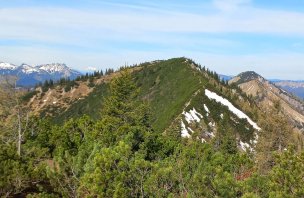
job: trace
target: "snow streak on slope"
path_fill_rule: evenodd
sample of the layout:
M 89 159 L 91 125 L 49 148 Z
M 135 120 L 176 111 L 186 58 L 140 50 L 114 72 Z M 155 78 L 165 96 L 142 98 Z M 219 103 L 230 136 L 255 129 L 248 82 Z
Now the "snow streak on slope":
M 204 104 L 204 108 L 207 113 L 211 113 L 210 112 L 207 106 L 205 105 L 207 104 Z
M 182 114 L 184 115 L 187 122 L 189 124 L 193 122 L 200 122 L 200 120 L 204 117 L 199 113 L 197 112 L 195 108 L 194 108 L 188 112 L 184 111 Z M 181 119 L 181 136 L 185 138 L 189 138 L 192 136 L 189 133 L 189 132 L 194 133 L 194 132 L 190 127 L 186 127 L 183 121 Z
M 194 109 L 196 108 L 194 108 L 188 112 L 185 112 L 184 110 L 183 115 L 184 115 L 187 122 L 189 123 L 193 121 L 200 122 L 201 118 L 203 118 L 203 116 Z
M 251 152 L 255 150 L 247 143 L 240 141 L 240 145 L 243 151 L 246 151 L 248 148 L 250 152 L 251 150 Z
M 249 123 L 251 125 L 257 130 L 261 130 L 261 128 L 254 122 L 244 113 L 238 109 L 231 103 L 226 99 L 220 96 L 215 93 L 210 91 L 207 89 L 205 90 L 205 94 L 209 99 L 213 99 L 217 102 L 220 102 L 222 105 L 227 106 L 229 110 L 237 116 L 242 119 L 246 119 Z
M 185 123 L 184 125 L 183 121 L 181 121 L 181 136 L 185 138 L 190 138 L 191 136 L 186 128 Z

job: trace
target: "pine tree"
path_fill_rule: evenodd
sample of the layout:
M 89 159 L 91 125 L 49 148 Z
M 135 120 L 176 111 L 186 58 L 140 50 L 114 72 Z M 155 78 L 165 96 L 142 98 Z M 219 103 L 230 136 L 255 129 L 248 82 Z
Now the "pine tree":
M 79 190 L 82 196 L 111 197 L 137 197 L 144 194 L 144 189 L 141 182 L 139 188 L 137 188 L 138 182 L 135 178 L 140 178 L 144 177 L 148 174 L 149 166 L 145 161 L 148 152 L 154 152 L 149 150 L 149 144 L 145 144 L 145 139 L 149 139 L 149 135 L 151 131 L 149 123 L 149 117 L 145 105 L 140 104 L 136 99 L 139 91 L 132 79 L 132 75 L 126 71 L 122 71 L 121 76 L 113 79 L 110 84 L 110 96 L 106 99 L 104 107 L 101 113 L 102 119 L 97 122 L 97 126 L 93 138 L 95 140 L 93 149 L 85 166 L 85 173 L 81 179 L 81 184 Z M 140 161 L 144 166 L 140 166 L 136 159 Z
M 54 84 L 54 81 L 51 79 L 50 78 L 49 85 L 51 88 Z
M 130 135 L 133 136 L 138 136 L 139 139 L 142 139 L 145 131 L 149 130 L 149 124 L 147 120 L 149 116 L 147 115 L 148 113 L 146 105 L 142 103 L 138 103 L 136 99 L 138 95 L 139 91 L 134 82 L 130 73 L 126 71 L 123 71 L 120 77 L 113 79 L 110 84 L 110 91 L 111 95 L 105 100 L 104 106 L 101 114 L 102 118 L 99 123 L 99 130 L 96 131 L 98 137 L 101 136 L 101 140 L 103 140 L 106 144 L 110 144 Z M 136 140 L 133 138 L 134 142 Z
M 274 164 L 273 152 L 282 153 L 288 146 L 291 140 L 292 134 L 293 134 L 293 130 L 288 121 L 284 116 L 281 111 L 281 107 L 279 103 L 280 102 L 276 102 L 274 106 L 275 108 L 267 113 L 261 123 L 263 130 L 259 134 L 259 138 L 257 148 L 257 156 L 256 156 L 258 163 L 260 171 L 264 173 L 271 169 Z
M 268 183 L 270 193 L 270 197 L 304 197 L 304 152 L 296 153 L 294 148 L 289 147 L 282 155 L 278 155 L 275 161 L 275 165 L 270 173 L 269 184 Z

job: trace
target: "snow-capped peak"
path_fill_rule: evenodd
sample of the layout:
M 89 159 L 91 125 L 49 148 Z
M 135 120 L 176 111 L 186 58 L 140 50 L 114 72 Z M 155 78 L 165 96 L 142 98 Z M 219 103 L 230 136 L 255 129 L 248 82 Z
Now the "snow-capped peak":
M 49 80 L 51 79 L 55 81 L 60 80 L 58 79 L 64 78 L 75 79 L 76 77 L 81 75 L 81 73 L 77 71 L 70 68 L 64 64 L 57 63 L 34 66 L 27 64 L 24 63 L 19 66 L 16 66 L 12 64 L 0 62 L 0 75 L 9 75 L 18 76 L 19 80 L 18 81 L 19 85 L 24 86 L 32 86 L 40 82 L 44 82 L 45 80 Z
M 34 72 L 38 72 L 40 71 L 36 68 L 30 65 L 26 64 L 22 64 L 20 67 L 22 71 L 23 72 L 27 74 L 29 74 Z
M 0 62 L 0 69 L 4 69 L 13 70 L 17 68 L 17 66 L 10 63 L 8 63 Z
M 71 69 L 64 64 L 58 63 L 54 63 L 50 64 L 46 64 L 37 66 L 35 67 L 41 70 L 43 70 L 50 73 L 61 72 L 66 71 L 70 71 Z

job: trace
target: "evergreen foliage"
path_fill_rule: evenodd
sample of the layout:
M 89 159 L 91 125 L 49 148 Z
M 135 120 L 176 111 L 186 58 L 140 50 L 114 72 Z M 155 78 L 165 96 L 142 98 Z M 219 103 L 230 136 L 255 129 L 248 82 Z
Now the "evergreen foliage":
M 10 136 L 9 131 L 4 134 L 1 130 L 0 155 L 0 196 L 7 197 L 191 197 L 304 197 L 304 152 L 288 147 L 289 143 L 287 136 L 289 129 L 281 116 L 270 117 L 262 123 L 264 131 L 261 132 L 261 150 L 267 149 L 267 158 L 259 158 L 259 156 L 265 157 L 259 149 L 254 157 L 237 149 L 236 136 L 244 141 L 252 137 L 253 131 L 243 119 L 237 123 L 230 120 L 236 119 L 227 109 L 210 100 L 200 92 L 195 95 L 195 91 L 203 88 L 222 87 L 222 94 L 229 98 L 227 85 L 222 83 L 216 73 L 209 72 L 212 78 L 200 77 L 195 71 L 188 76 L 179 73 L 188 68 L 183 65 L 175 66 L 176 61 L 187 61 L 183 58 L 172 60 L 154 68 L 147 65 L 142 72 L 133 74 L 122 68 L 121 75 L 112 79 L 108 87 L 100 86 L 104 99 L 98 98 L 103 102 L 93 107 L 83 107 L 91 110 L 95 109 L 100 116 L 93 118 L 89 116 L 79 114 L 73 118 L 63 121 L 62 125 L 55 124 L 49 120 L 32 117 L 29 122 L 23 137 L 21 154 L 17 155 L 15 141 L 6 141 Z M 194 105 L 206 114 L 203 104 L 207 104 L 211 110 L 209 118 L 205 118 L 200 121 L 207 124 L 211 121 L 217 121 L 216 136 L 214 140 L 204 143 L 195 137 L 183 140 L 180 136 L 180 128 L 168 127 L 168 123 L 174 122 L 174 117 L 187 101 L 189 104 L 184 110 L 190 110 Z M 271 164 L 265 171 L 260 171 L 259 159 L 264 159 Z M 63 85 L 70 84 L 74 81 L 62 80 Z M 175 69 L 174 82 L 172 73 L 167 71 Z M 179 90 L 173 90 L 174 84 L 178 84 Z M 56 86 L 49 81 L 46 86 Z M 268 136 L 273 140 L 266 144 Z M 279 104 L 275 113 L 279 115 Z M 152 90 L 152 94 L 148 95 L 148 89 Z M 84 104 L 79 103 L 79 111 Z M 198 66 L 203 72 L 207 69 Z M 193 96 L 190 102 L 185 99 Z M 107 69 L 106 73 L 113 72 Z M 100 72 L 93 75 L 102 75 Z

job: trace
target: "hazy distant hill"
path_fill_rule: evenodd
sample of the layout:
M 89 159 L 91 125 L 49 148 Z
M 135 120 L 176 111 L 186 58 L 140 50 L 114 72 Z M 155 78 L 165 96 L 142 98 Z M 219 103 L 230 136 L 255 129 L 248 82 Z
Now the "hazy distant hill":
M 289 92 L 302 99 L 304 99 L 304 81 L 289 81 L 279 80 L 273 83 L 277 84 L 276 85 Z

